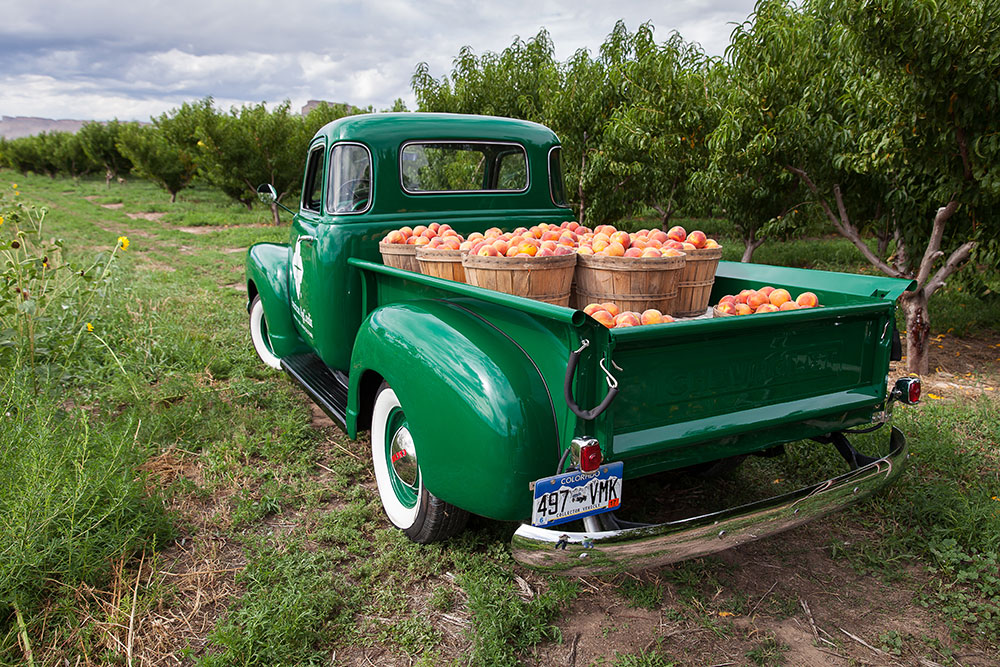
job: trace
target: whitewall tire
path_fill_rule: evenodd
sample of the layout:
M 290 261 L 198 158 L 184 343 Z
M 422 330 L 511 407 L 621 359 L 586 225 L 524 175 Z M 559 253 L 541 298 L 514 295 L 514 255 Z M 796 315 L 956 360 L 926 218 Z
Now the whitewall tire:
M 445 539 L 459 532 L 467 521 L 468 513 L 437 498 L 425 489 L 418 461 L 419 448 L 414 442 L 405 413 L 395 392 L 384 382 L 377 393 L 373 409 L 371 433 L 371 442 L 374 474 L 384 511 L 392 524 L 405 532 L 411 540 L 421 543 L 429 543 Z
M 280 359 L 273 353 L 267 330 L 267 325 L 262 302 L 259 295 L 254 297 L 250 310 L 249 328 L 254 349 L 262 361 L 268 366 L 275 369 L 281 369 Z

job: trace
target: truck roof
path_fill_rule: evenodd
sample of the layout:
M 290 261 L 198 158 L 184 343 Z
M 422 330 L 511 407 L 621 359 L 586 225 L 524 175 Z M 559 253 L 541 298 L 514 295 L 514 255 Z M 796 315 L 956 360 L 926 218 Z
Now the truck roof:
M 327 124 L 316 133 L 315 137 L 325 136 L 329 142 L 349 140 L 360 141 L 373 145 L 397 145 L 412 140 L 481 139 L 515 142 L 542 147 L 559 144 L 559 139 L 551 130 L 540 124 L 528 121 L 501 117 L 446 113 L 401 112 L 397 113 L 377 113 L 348 116 Z

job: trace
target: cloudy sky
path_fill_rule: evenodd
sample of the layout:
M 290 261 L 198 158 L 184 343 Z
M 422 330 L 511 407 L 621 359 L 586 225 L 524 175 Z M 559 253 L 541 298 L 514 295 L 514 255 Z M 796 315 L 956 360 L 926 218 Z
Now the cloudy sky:
M 435 77 L 447 74 L 461 46 L 470 45 L 478 53 L 503 50 L 517 36 L 527 39 L 544 27 L 552 34 L 558 60 L 564 60 L 581 46 L 595 53 L 618 19 L 624 19 L 630 30 L 650 20 L 660 41 L 675 29 L 713 55 L 722 55 L 735 22 L 743 22 L 754 7 L 752 0 L 674 0 L 667 2 L 588 0 L 507 0 L 500 2 L 470 2 L 466 0 L 325 0 L 286 0 L 280 3 L 257 0 L 86 0 L 74 3 L 52 0 L 0 0 L 0 115 L 56 118 L 145 120 L 189 100 L 212 96 L 222 109 L 238 104 L 290 100 L 295 110 L 312 98 L 385 108 L 401 96 L 411 109 L 415 107 L 409 81 L 417 62 L 426 61 Z

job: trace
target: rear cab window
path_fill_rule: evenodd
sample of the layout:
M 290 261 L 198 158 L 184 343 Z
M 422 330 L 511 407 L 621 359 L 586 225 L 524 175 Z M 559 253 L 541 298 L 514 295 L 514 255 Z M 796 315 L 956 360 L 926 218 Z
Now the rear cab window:
M 561 165 L 561 147 L 555 146 L 549 151 L 549 165 L 548 163 L 550 194 L 553 203 L 557 206 L 562 207 L 568 207 L 562 168 Z
M 424 141 L 415 141 L 404 144 L 400 152 L 400 179 L 403 190 L 410 194 L 439 193 L 517 193 L 527 191 L 529 182 L 526 150 L 520 144 L 500 142 Z

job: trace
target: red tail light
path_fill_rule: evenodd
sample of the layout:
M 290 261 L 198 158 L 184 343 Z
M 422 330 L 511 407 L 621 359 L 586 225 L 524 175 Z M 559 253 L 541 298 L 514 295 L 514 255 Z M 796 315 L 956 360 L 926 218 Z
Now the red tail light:
M 919 401 L 921 394 L 921 383 L 919 378 L 902 378 L 897 380 L 894 389 L 892 393 L 894 398 L 903 402 L 903 403 L 912 405 Z
M 585 446 L 580 449 L 580 467 L 583 472 L 592 472 L 597 470 L 600 466 L 602 462 L 602 453 L 599 444 L 594 444 Z

